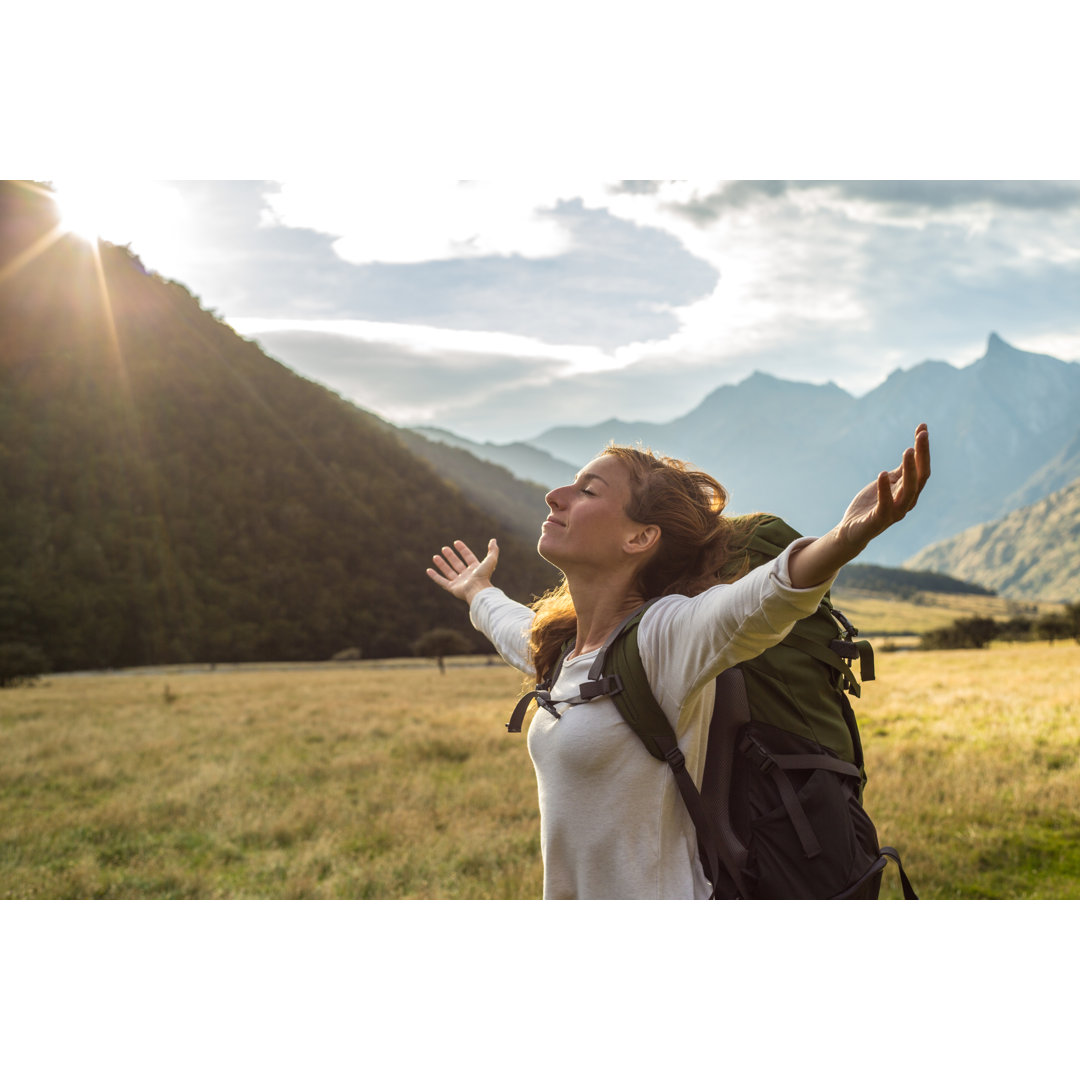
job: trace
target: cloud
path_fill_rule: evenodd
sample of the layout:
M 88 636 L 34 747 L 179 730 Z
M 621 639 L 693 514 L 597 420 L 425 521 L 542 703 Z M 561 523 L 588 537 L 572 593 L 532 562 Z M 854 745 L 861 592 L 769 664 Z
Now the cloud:
M 535 399 L 539 388 L 547 387 L 576 366 L 571 359 L 554 355 L 503 352 L 447 346 L 436 355 L 412 343 L 307 329 L 255 329 L 241 322 L 237 331 L 256 339 L 266 352 L 299 373 L 333 389 L 361 406 L 402 425 L 430 424 L 454 426 L 459 432 L 474 418 L 493 419 L 502 406 L 488 405 L 493 396 L 505 402 L 521 395 Z M 523 409 L 502 419 L 501 431 L 519 431 L 526 417 Z
M 1058 210 L 1080 207 L 1080 184 L 1044 181 L 846 181 L 830 185 L 843 197 L 869 202 L 909 206 L 917 210 L 930 210 L 963 206 L 986 205 L 1019 210 Z
M 611 350 L 636 341 L 663 340 L 679 329 L 678 308 L 710 293 L 718 278 L 714 268 L 688 251 L 669 230 L 639 224 L 585 204 L 585 199 L 566 200 L 543 212 L 572 243 L 563 253 L 536 257 L 512 254 L 442 258 L 426 262 L 349 263 L 338 256 L 332 237 L 356 220 L 356 212 L 333 201 L 344 197 L 343 188 L 329 188 L 324 209 L 307 218 L 288 218 L 294 225 L 269 224 L 266 217 L 256 236 L 237 244 L 228 260 L 206 259 L 198 269 L 202 296 L 232 318 L 273 317 L 353 319 L 433 325 L 459 330 L 496 331 L 534 338 L 556 345 L 575 344 Z M 393 220 L 401 220 L 419 195 L 411 188 L 396 206 L 382 208 Z M 244 216 L 259 215 L 258 205 L 251 205 Z M 328 232 L 298 224 L 307 219 Z M 528 207 L 528 201 L 518 197 L 513 206 Z M 599 185 L 588 198 L 604 197 Z
M 831 204 L 842 212 L 845 203 L 871 204 L 914 215 L 966 208 L 995 208 L 1036 211 L 1059 210 L 1080 207 L 1080 184 L 1054 181 L 957 181 L 943 180 L 803 181 L 768 180 L 764 181 L 731 181 L 704 195 L 696 191 L 680 201 L 677 188 L 670 189 L 672 197 L 664 200 L 669 210 L 705 228 L 732 210 L 741 210 L 756 202 L 796 198 L 802 193 L 815 192 L 822 196 L 819 205 Z
M 362 181 L 287 181 L 266 197 L 265 225 L 312 229 L 336 238 L 332 247 L 344 261 L 356 263 L 417 263 L 496 256 L 521 256 L 528 259 L 549 258 L 571 251 L 574 238 L 558 219 L 549 214 L 563 197 L 559 191 L 529 183 L 499 184 L 490 182 L 368 178 Z

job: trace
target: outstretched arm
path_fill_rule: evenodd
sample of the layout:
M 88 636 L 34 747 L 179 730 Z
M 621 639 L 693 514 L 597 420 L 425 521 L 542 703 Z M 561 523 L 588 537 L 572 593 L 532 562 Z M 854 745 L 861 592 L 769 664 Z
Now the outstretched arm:
M 490 539 L 485 559 L 479 560 L 463 541 L 455 541 L 453 547 L 444 546 L 441 553 L 433 557 L 434 567 L 425 570 L 429 578 L 452 595 L 471 605 L 473 597 L 481 590 L 492 586 L 491 578 L 498 560 L 498 547 L 496 539 Z
M 875 481 L 867 485 L 852 501 L 839 524 L 826 535 L 792 553 L 789 563 L 789 575 L 795 588 L 808 588 L 825 582 L 865 549 L 872 539 L 903 518 L 914 506 L 930 475 L 930 458 L 928 428 L 920 423 L 915 435 L 914 446 L 906 449 L 900 466 L 889 472 L 882 472 Z

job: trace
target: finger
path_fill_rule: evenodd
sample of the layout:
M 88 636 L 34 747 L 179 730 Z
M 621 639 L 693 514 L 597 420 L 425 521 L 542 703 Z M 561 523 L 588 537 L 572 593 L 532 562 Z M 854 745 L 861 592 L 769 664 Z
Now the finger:
M 458 540 L 453 544 L 462 557 L 467 565 L 477 564 L 479 561 L 477 557 L 463 541 Z
M 892 489 L 892 473 L 882 471 L 877 478 L 877 511 L 887 524 L 892 520 L 894 504 Z
M 918 454 L 915 448 L 909 447 L 903 453 L 900 465 L 889 473 L 895 504 L 902 515 L 912 508 L 925 481 L 920 482 L 920 475 Z
M 496 540 L 493 538 L 489 541 L 486 554 L 481 566 L 486 574 L 490 576 L 498 562 L 499 554 L 499 548 Z
M 444 589 L 448 590 L 451 583 L 446 578 L 442 576 L 435 570 L 431 568 L 427 568 L 426 573 L 432 581 Z
M 902 465 L 903 472 L 900 493 L 900 511 L 903 515 L 914 506 L 919 494 L 916 467 L 916 453 L 914 448 L 908 448 L 904 454 Z
M 930 461 L 930 444 L 927 424 L 921 424 L 917 430 L 915 441 L 916 467 L 920 492 L 928 480 L 931 472 Z
M 446 561 L 458 574 L 465 570 L 465 565 L 454 550 L 454 549 L 448 546 L 443 546 L 441 550 L 442 554 Z
M 433 557 L 433 561 L 439 572 L 451 581 L 459 575 L 459 572 L 453 569 L 442 556 L 437 554 Z

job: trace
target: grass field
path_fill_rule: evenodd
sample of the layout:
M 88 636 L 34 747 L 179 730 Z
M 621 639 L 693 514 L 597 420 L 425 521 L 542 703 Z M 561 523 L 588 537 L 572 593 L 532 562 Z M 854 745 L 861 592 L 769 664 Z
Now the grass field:
M 928 631 L 945 627 L 960 618 L 979 616 L 1003 621 L 1022 614 L 1033 617 L 1063 610 L 1063 605 L 1043 601 L 1027 603 L 1004 598 L 962 594 L 919 593 L 906 600 L 899 600 L 887 595 L 870 591 L 835 589 L 832 594 L 832 601 L 858 629 L 862 635 L 876 639 L 886 636 L 914 639 Z
M 474 660 L 451 662 L 444 677 L 433 666 L 357 664 L 205 671 L 197 669 L 54 677 L 33 686 L 0 691 L 0 896 L 7 898 L 537 898 L 542 891 L 535 781 L 522 736 L 510 736 L 503 726 L 521 684 L 517 672 Z M 923 898 L 1080 898 L 1080 647 L 1035 643 L 964 652 L 894 652 L 879 657 L 878 676 L 858 703 L 870 778 L 866 799 L 883 841 L 898 847 Z M 895 875 L 889 875 L 886 896 L 896 896 Z

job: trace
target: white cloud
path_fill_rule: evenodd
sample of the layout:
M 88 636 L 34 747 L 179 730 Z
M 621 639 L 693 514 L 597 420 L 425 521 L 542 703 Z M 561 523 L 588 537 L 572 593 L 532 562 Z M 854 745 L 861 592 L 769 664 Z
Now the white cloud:
M 518 255 L 533 259 L 557 256 L 571 249 L 573 239 L 557 220 L 544 214 L 561 199 L 575 196 L 577 188 L 523 183 L 506 184 L 487 181 L 390 180 L 366 179 L 362 181 L 284 181 L 277 193 L 268 194 L 264 222 L 295 228 L 309 228 L 338 238 L 332 246 L 341 259 L 354 263 L 413 263 L 473 257 Z
M 1021 350 L 1049 355 L 1067 361 L 1080 361 L 1080 328 L 1072 332 L 1056 332 L 1037 334 L 1023 334 L 1009 339 L 1009 343 Z
M 242 336 L 257 338 L 289 332 L 302 332 L 332 335 L 372 345 L 384 344 L 403 347 L 414 353 L 437 357 L 450 353 L 525 359 L 543 358 L 556 363 L 560 372 L 570 374 L 616 370 L 634 361 L 634 350 L 619 349 L 609 353 L 592 346 L 552 345 L 527 336 L 491 331 L 467 331 L 412 324 L 333 319 L 235 318 L 227 321 Z

